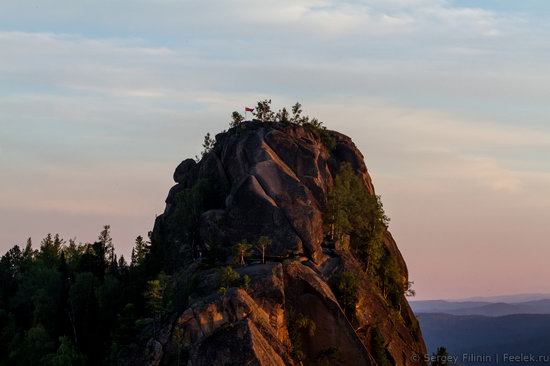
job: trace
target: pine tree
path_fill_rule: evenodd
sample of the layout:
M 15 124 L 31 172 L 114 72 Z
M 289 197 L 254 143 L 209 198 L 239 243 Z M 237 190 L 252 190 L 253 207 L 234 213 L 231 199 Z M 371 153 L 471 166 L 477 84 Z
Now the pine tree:
M 138 236 L 135 241 L 135 245 L 132 251 L 132 263 L 131 261 L 132 266 L 140 265 L 144 263 L 146 255 L 149 253 L 150 249 L 150 243 L 144 240 L 142 236 Z
M 298 102 L 296 102 L 292 107 L 292 116 L 290 120 L 293 123 L 298 124 L 300 123 L 302 119 L 301 115 L 302 111 L 302 105 Z
M 105 255 L 105 259 L 109 262 L 107 263 L 111 263 L 116 260 L 115 259 L 115 255 L 113 243 L 112 238 L 110 232 L 110 225 L 105 225 L 98 238 L 99 243 L 103 246 Z
M 390 366 L 391 364 L 388 358 L 387 352 L 384 339 L 377 326 L 375 326 L 372 331 L 371 338 L 371 350 L 372 354 L 376 361 L 377 365 L 382 366 Z
M 209 132 L 205 135 L 202 146 L 203 148 L 203 150 L 201 153 L 201 157 L 203 157 L 211 151 L 214 147 L 215 143 L 215 139 L 212 138 Z
M 275 118 L 276 120 L 277 121 L 282 123 L 287 124 L 291 122 L 290 113 L 288 112 L 286 108 L 284 108 L 278 112 Z
M 449 361 L 450 358 L 447 349 L 444 347 L 438 347 L 436 352 L 434 353 L 433 354 L 432 358 L 433 360 L 431 364 L 433 366 L 446 366 L 450 364 Z
M 350 235 L 352 248 L 365 267 L 366 271 L 372 274 L 376 273 L 384 253 L 383 244 L 384 235 L 389 220 L 385 214 L 379 197 L 369 193 L 360 177 L 356 175 L 350 164 L 346 163 L 341 168 L 335 179 L 334 186 L 328 195 L 327 208 L 326 214 L 332 237 L 335 241 L 342 241 L 346 235 Z
M 59 233 L 53 236 L 49 233 L 41 242 L 40 250 L 38 254 L 39 258 L 48 266 L 56 266 L 57 264 L 59 254 L 65 242 L 59 237 Z
M 230 126 L 231 128 L 239 126 L 244 120 L 244 118 L 239 112 L 235 111 L 233 112 L 232 113 L 232 121 L 230 122 Z
M 265 236 L 261 236 L 258 240 L 256 246 L 261 253 L 262 255 L 262 264 L 265 264 L 265 253 L 268 247 L 272 244 L 272 240 L 270 238 Z
M 50 363 L 54 366 L 72 366 L 85 365 L 85 357 L 79 353 L 68 337 L 64 336 L 59 337 L 60 344 L 55 355 L 54 355 Z
M 143 294 L 146 304 L 147 309 L 153 317 L 154 321 L 154 333 L 156 334 L 162 318 L 168 309 L 165 299 L 170 277 L 163 272 L 161 272 L 156 279 L 148 281 L 147 284 L 146 290 Z
M 238 263 L 242 265 L 245 265 L 245 258 L 246 258 L 250 255 L 250 251 L 252 247 L 251 243 L 250 245 L 245 239 L 234 246 L 234 251 L 237 258 L 238 256 Z
M 257 107 L 254 110 L 254 114 L 257 119 L 263 122 L 274 122 L 275 118 L 275 114 L 271 111 L 271 99 L 266 99 L 257 103 Z
M 339 302 L 342 306 L 346 314 L 350 318 L 354 316 L 359 298 L 360 282 L 360 277 L 355 273 L 347 271 L 337 275 L 334 279 L 335 294 L 337 297 Z
M 36 252 L 32 247 L 32 239 L 28 237 L 25 248 L 23 252 L 23 265 L 28 268 L 31 264 L 36 254 Z

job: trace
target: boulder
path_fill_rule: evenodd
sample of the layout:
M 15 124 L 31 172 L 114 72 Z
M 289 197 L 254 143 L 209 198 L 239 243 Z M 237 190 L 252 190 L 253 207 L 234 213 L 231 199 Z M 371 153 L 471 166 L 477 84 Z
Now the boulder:
M 174 182 L 182 184 L 186 188 L 190 186 L 194 183 L 197 173 L 197 162 L 193 159 L 186 159 L 179 164 L 173 175 Z

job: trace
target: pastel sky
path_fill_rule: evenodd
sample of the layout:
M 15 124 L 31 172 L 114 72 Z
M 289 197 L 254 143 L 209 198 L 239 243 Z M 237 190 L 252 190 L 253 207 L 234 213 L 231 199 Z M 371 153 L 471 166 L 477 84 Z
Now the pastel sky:
M 171 185 L 172 172 L 179 162 L 198 153 L 204 134 L 227 128 L 230 112 L 270 96 L 276 108 L 301 100 L 306 113 L 321 118 L 328 127 L 350 135 L 362 151 L 391 221 L 390 226 L 406 259 L 419 299 L 550 291 L 550 8 L 547 0 L 363 0 L 278 0 L 192 1 L 158 0 L 74 1 L 0 0 L 0 248 L 2 252 L 32 236 L 36 245 L 48 231 L 85 242 L 95 240 L 103 224 L 111 224 L 116 247 L 127 254 L 136 236 L 149 231 Z

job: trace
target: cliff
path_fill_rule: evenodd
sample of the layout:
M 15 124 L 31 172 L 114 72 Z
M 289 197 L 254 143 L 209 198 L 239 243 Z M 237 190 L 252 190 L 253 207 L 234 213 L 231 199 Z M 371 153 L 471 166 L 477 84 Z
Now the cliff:
M 424 355 L 425 347 L 417 322 L 402 292 L 392 303 L 384 294 L 379 283 L 367 274 L 354 251 L 332 240 L 326 220 L 327 201 L 336 177 L 344 164 L 349 164 L 368 192 L 374 196 L 375 191 L 361 153 L 350 138 L 339 133 L 307 126 L 249 121 L 216 136 L 215 146 L 197 162 L 190 159 L 181 162 L 174 174 L 175 185 L 169 192 L 164 213 L 157 217 L 152 235 L 151 262 L 160 269 L 181 279 L 177 311 L 164 318 L 156 336 L 148 341 L 143 360 L 150 365 L 184 364 L 191 365 L 297 365 L 302 364 L 353 365 L 373 365 L 378 364 L 415 365 L 414 355 Z M 260 249 L 254 248 L 244 264 L 231 266 L 238 274 L 228 281 L 219 271 L 235 261 L 234 245 L 245 240 L 254 244 L 260 237 L 268 237 L 272 243 L 266 248 L 264 264 Z M 350 313 L 335 293 L 335 280 L 345 273 L 360 273 L 356 306 Z M 402 287 L 408 284 L 407 267 L 389 231 L 385 229 L 382 242 L 384 255 L 396 262 Z

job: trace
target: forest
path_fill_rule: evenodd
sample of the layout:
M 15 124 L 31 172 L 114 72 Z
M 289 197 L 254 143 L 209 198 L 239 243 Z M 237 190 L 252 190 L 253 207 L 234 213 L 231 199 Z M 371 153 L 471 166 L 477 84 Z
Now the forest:
M 91 244 L 77 243 L 73 240 L 66 241 L 58 235 L 48 234 L 40 243 L 39 248 L 35 249 L 30 238 L 23 248 L 17 245 L 11 249 L 0 259 L 0 365 L 79 365 L 116 364 L 115 358 L 120 351 L 133 345 L 139 327 L 145 329 L 151 326 L 162 307 L 162 287 L 166 281 L 155 279 L 156 275 L 147 270 L 146 257 L 151 243 L 138 235 L 129 263 L 123 256 L 117 257 L 110 233 L 110 228 L 107 224 L 98 236 L 98 240 Z
M 204 212 L 224 206 L 229 188 L 213 179 L 197 179 L 195 183 L 181 189 L 175 196 L 175 208 L 169 224 L 175 236 L 170 240 L 149 233 L 146 238 L 137 236 L 129 260 L 116 253 L 109 225 L 105 225 L 94 243 L 78 243 L 73 239 L 66 241 L 58 235 L 48 234 L 36 247 L 29 238 L 25 245 L 12 247 L 0 260 L 0 365 L 120 365 L 141 352 L 149 340 L 159 338 L 171 315 L 183 312 L 194 299 L 209 295 L 208 280 L 210 272 L 216 276 L 218 294 L 225 295 L 233 286 L 248 290 L 251 279 L 248 275 L 240 276 L 233 268 L 240 268 L 252 263 L 264 265 L 273 239 L 265 235 L 248 242 L 244 236 L 232 242 L 204 237 L 200 230 Z M 364 183 L 349 163 L 342 163 L 323 204 L 324 240 L 342 254 L 352 254 L 360 265 L 335 275 L 329 282 L 349 322 L 359 321 L 357 314 L 361 295 L 370 283 L 393 310 L 400 314 L 405 295 L 414 295 L 410 282 L 404 280 L 394 256 L 385 248 L 384 241 L 389 219 L 385 214 L 379 197 L 367 190 Z M 301 106 L 298 102 L 292 108 L 292 114 L 283 109 L 276 113 L 270 111 L 270 100 L 259 101 L 254 113 L 257 121 L 299 125 L 313 132 L 331 154 L 335 146 L 334 136 L 317 119 L 302 115 Z M 302 319 L 289 310 L 289 332 L 293 345 L 293 357 L 298 360 L 303 359 L 299 334 L 312 328 L 306 318 L 296 322 L 304 327 L 295 328 L 293 319 Z M 246 126 L 241 115 L 234 111 L 230 125 L 232 134 L 238 138 L 245 138 Z M 383 338 L 375 336 L 371 337 L 373 353 L 379 364 L 386 364 Z M 200 161 L 213 151 L 217 142 L 206 135 Z M 174 353 L 177 360 L 164 360 L 170 364 L 188 357 L 179 351 Z M 287 263 L 290 258 L 274 258 Z

